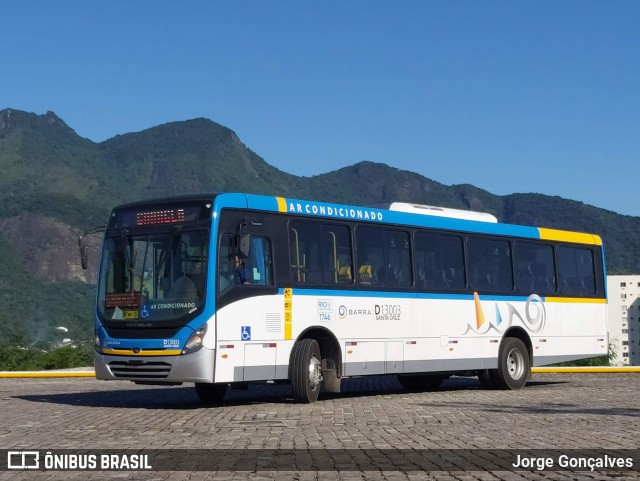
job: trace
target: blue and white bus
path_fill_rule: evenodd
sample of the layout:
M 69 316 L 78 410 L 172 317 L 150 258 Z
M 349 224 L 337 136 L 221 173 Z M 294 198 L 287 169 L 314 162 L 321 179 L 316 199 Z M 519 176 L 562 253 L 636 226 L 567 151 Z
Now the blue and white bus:
M 597 235 L 498 223 L 491 215 L 399 203 L 380 209 L 238 193 L 227 193 L 152 200 L 119 206 L 112 211 L 104 235 L 96 304 L 95 365 L 97 379 L 156 384 L 195 383 L 196 392 L 205 403 L 222 401 L 229 385 L 271 381 L 291 383 L 294 398 L 303 402 L 316 402 L 320 391 L 339 392 L 342 377 L 393 374 L 409 389 L 434 389 L 450 374 L 477 375 L 484 387 L 519 389 L 530 379 L 531 367 L 607 354 L 605 272 L 602 243 Z

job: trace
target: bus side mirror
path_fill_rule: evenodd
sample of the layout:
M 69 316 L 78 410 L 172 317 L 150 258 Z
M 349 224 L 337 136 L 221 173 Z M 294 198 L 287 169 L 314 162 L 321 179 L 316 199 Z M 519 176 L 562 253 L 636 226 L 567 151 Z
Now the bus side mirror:
M 80 245 L 80 251 L 82 270 L 86 270 L 88 266 L 88 253 L 87 255 L 88 250 L 88 246 L 84 245 Z
M 79 251 L 80 249 L 81 265 L 84 271 L 88 266 L 88 246 L 83 243 L 84 238 L 88 236 L 93 237 L 97 237 L 97 234 L 105 232 L 106 227 L 95 227 L 86 231 L 79 236 L 78 241 Z
M 247 234 L 241 237 L 239 241 L 239 252 L 241 257 L 244 258 L 248 258 L 250 253 L 250 236 L 251 235 Z

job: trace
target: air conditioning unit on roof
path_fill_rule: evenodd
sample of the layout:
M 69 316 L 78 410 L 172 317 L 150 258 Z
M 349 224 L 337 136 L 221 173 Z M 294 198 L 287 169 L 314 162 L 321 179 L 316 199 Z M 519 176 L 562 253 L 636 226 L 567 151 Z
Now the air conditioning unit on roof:
M 389 210 L 394 211 L 451 218 L 494 223 L 498 222 L 497 218 L 491 214 L 487 213 L 448 208 L 400 202 L 394 202 L 390 205 Z

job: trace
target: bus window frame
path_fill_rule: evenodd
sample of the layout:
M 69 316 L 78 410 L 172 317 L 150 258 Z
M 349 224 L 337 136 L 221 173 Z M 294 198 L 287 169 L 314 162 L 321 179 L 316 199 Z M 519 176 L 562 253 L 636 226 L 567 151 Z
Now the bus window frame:
M 354 266 L 354 277 L 359 276 L 355 281 L 355 285 L 359 288 L 368 290 L 411 291 L 415 291 L 416 286 L 415 275 L 414 241 L 413 234 L 416 229 L 415 227 L 381 223 L 354 223 L 353 233 L 353 241 L 355 253 Z M 374 266 L 371 264 L 360 263 L 360 247 L 358 241 L 358 234 L 361 229 L 378 229 L 382 235 L 382 248 L 383 262 L 387 261 L 387 252 L 385 244 L 387 232 L 394 232 L 406 234 L 409 245 L 408 251 L 409 255 L 410 283 L 406 286 L 395 286 L 375 283 L 365 284 L 361 281 L 359 273 L 360 269 L 364 266 L 371 266 L 372 271 Z M 375 277 L 377 273 L 373 271 L 371 275 Z M 381 266 L 378 269 L 385 267 Z M 366 257 L 363 261 L 365 263 Z
M 468 235 L 463 232 L 451 230 L 421 229 L 414 229 L 413 236 L 413 245 L 414 253 L 412 258 L 414 262 L 414 286 L 418 292 L 441 292 L 464 293 L 469 292 L 469 279 L 467 253 L 466 243 Z M 417 254 L 418 242 L 416 238 L 420 234 L 454 238 L 460 241 L 462 267 L 463 283 L 462 287 L 448 288 L 450 287 L 443 287 L 421 288 L 417 280 Z
M 514 271 L 515 288 L 514 292 L 517 294 L 524 294 L 529 291 L 520 291 L 518 288 L 517 268 L 516 259 L 517 252 L 521 244 L 526 244 L 546 247 L 551 249 L 553 269 L 553 277 L 555 289 L 550 291 L 538 291 L 530 292 L 543 296 L 556 296 L 559 292 L 558 271 L 556 257 L 556 250 L 558 246 L 567 245 L 554 242 L 544 242 L 533 239 L 521 238 L 515 238 L 512 248 L 512 257 L 514 265 L 513 273 Z
M 467 270 L 467 288 L 473 292 L 495 295 L 503 294 L 508 295 L 515 295 L 516 291 L 514 258 L 513 251 L 513 245 L 516 238 L 508 236 L 490 235 L 485 235 L 473 233 L 468 233 L 466 236 L 465 249 L 465 254 Z M 471 251 L 469 244 L 472 241 L 477 240 L 482 240 L 504 242 L 509 245 L 509 266 L 511 270 L 511 290 L 499 289 L 480 289 L 474 284 L 471 269 L 474 268 L 470 259 Z
M 560 283 L 566 279 L 561 279 L 560 272 L 557 270 L 557 293 L 560 297 L 573 298 L 597 298 L 605 295 L 604 291 L 601 295 L 600 291 L 606 289 L 606 287 L 601 288 L 599 281 L 601 274 L 601 265 L 600 257 L 595 246 L 583 244 L 563 243 L 557 243 L 556 245 L 554 258 L 557 266 L 559 265 L 558 255 L 558 251 L 563 248 L 588 251 L 591 253 L 591 265 L 594 291 L 582 293 L 576 291 L 572 292 L 564 292 Z
M 350 222 L 341 222 L 336 220 L 320 218 L 291 215 L 287 215 L 286 229 L 287 243 L 287 260 L 289 268 L 288 271 L 292 285 L 301 288 L 345 289 L 353 289 L 356 284 L 355 265 L 356 265 L 355 250 L 354 224 Z M 292 232 L 294 228 L 291 223 L 303 222 L 308 224 L 312 224 L 318 227 L 320 235 L 320 239 L 319 246 L 321 254 L 321 277 L 324 278 L 324 262 L 322 251 L 322 236 L 326 232 L 325 228 L 332 227 L 345 228 L 348 235 L 349 247 L 349 255 L 351 263 L 351 281 L 345 283 L 335 282 L 335 283 L 299 281 L 296 269 L 305 268 L 307 260 L 304 265 L 299 265 L 299 258 L 296 258 L 296 265 L 292 265 Z

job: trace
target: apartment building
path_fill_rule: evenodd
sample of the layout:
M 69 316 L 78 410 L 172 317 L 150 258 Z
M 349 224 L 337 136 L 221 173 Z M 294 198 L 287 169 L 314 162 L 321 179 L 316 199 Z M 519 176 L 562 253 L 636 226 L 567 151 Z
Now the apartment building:
M 612 361 L 612 365 L 640 365 L 640 275 L 613 275 L 607 277 L 608 317 L 609 342 L 613 345 L 616 355 Z

